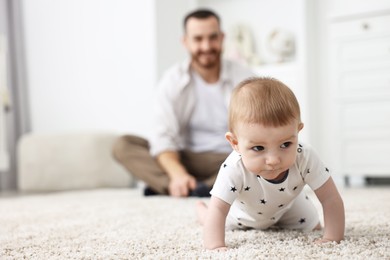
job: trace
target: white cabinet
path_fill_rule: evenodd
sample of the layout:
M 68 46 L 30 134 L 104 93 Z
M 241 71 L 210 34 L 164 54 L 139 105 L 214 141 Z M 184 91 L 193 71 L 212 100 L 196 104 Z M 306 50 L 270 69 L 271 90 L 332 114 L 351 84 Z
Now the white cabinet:
M 333 17 L 330 24 L 330 59 L 329 68 L 330 78 L 331 110 L 332 124 L 329 128 L 334 139 L 333 154 L 336 171 L 341 174 L 351 176 L 390 176 L 390 154 L 389 150 L 390 144 L 390 9 L 353 16 L 344 16 Z

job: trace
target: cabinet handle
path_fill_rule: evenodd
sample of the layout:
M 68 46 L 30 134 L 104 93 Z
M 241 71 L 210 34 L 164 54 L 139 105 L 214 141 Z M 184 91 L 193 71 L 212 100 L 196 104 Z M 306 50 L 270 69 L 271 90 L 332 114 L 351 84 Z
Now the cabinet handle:
M 370 29 L 370 27 L 369 23 L 365 22 L 363 23 L 362 24 L 362 29 L 366 31 Z

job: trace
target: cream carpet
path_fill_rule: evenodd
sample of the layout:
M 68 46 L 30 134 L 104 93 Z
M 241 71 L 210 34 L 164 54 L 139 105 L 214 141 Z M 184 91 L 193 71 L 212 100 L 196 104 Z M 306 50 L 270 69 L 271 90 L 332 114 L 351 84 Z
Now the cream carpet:
M 241 231 L 227 232 L 227 244 L 231 249 L 226 252 L 207 251 L 202 249 L 202 229 L 196 222 L 194 205 L 197 198 L 177 199 L 160 196 L 146 198 L 141 196 L 141 191 L 137 189 L 107 189 L 84 191 L 77 191 L 36 195 L 9 197 L 0 197 L 0 259 L 180 259 L 357 259 L 390 259 L 390 187 L 384 188 L 356 189 L 341 189 L 346 209 L 346 239 L 339 244 L 329 244 L 321 246 L 314 245 L 311 241 L 320 236 L 320 232 L 303 233 L 296 231 L 277 230 L 259 231 Z

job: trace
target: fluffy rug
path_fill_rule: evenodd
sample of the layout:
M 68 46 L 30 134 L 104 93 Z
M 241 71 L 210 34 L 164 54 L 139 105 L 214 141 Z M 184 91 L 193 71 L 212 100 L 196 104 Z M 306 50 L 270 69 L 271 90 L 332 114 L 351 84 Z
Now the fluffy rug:
M 0 259 L 213 259 L 390 259 L 390 188 L 353 189 L 341 190 L 346 209 L 346 239 L 339 244 L 329 244 L 318 246 L 311 242 L 322 234 L 315 232 L 304 233 L 296 231 L 279 230 L 257 231 L 231 231 L 226 234 L 227 244 L 230 250 L 223 252 L 206 251 L 202 247 L 202 228 L 197 224 L 195 214 L 195 198 L 177 199 L 161 196 L 143 198 L 139 189 L 108 189 L 55 193 L 36 195 L 5 197 L 0 198 Z

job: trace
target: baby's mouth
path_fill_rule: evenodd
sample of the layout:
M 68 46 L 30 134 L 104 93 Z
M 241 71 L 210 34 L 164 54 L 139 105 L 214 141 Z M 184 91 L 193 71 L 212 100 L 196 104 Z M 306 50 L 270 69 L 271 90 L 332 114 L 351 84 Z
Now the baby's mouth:
M 264 171 L 272 173 L 275 172 L 280 171 L 281 174 L 282 172 L 282 170 L 277 168 L 273 169 L 268 169 Z

